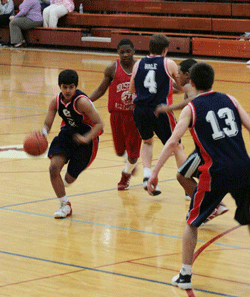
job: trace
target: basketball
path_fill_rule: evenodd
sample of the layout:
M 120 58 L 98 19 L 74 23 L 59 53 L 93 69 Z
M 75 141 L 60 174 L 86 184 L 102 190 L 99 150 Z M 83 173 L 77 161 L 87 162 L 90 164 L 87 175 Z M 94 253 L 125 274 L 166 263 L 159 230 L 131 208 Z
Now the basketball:
M 48 146 L 48 142 L 45 136 L 41 135 L 37 133 L 33 133 L 29 135 L 24 141 L 23 147 L 25 152 L 30 155 L 35 156 L 37 156 L 41 155 L 47 150 Z

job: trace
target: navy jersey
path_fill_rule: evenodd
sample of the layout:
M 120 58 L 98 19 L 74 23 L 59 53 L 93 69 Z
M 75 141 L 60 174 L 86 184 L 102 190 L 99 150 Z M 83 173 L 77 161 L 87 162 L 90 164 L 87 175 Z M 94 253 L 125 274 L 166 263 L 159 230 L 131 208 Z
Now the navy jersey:
M 137 71 L 134 78 L 135 88 L 137 97 L 132 101 L 137 105 L 141 105 L 155 108 L 158 104 L 167 104 L 171 105 L 173 100 L 172 99 L 172 93 L 173 95 L 172 86 L 172 80 L 170 75 L 167 70 L 166 63 L 166 58 L 161 56 L 149 57 L 149 56 L 142 59 L 139 63 Z
M 66 103 L 65 104 L 62 100 L 62 93 L 60 93 L 57 97 L 57 107 L 58 113 L 63 120 L 61 125 L 61 129 L 70 134 L 80 133 L 82 135 L 88 132 L 94 124 L 93 124 L 87 116 L 80 113 L 76 110 L 76 102 L 80 97 L 84 97 L 88 98 L 86 94 L 81 91 L 77 89 L 75 94 L 70 102 Z
M 191 133 L 195 141 L 197 149 L 198 149 L 205 163 L 199 167 L 199 169 L 205 178 L 210 179 L 213 174 L 220 174 L 230 179 L 234 180 L 237 175 L 241 176 L 248 167 L 249 169 L 250 160 L 246 150 L 242 134 L 242 125 L 240 116 L 232 98 L 225 94 L 212 91 L 201 94 L 189 103 L 192 113 L 192 120 Z

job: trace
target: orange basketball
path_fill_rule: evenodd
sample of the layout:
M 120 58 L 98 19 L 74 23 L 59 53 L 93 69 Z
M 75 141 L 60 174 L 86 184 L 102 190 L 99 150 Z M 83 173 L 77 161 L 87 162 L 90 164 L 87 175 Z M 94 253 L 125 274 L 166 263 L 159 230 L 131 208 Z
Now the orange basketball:
M 30 155 L 34 156 L 38 156 L 42 154 L 47 150 L 48 146 L 48 142 L 45 136 L 35 133 L 31 133 L 25 140 L 23 146 L 25 152 Z

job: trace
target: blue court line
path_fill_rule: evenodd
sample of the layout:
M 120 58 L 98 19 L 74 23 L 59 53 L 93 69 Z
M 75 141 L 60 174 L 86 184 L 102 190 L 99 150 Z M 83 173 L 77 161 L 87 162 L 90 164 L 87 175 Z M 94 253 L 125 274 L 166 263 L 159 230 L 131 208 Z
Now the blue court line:
M 149 235 L 153 235 L 170 238 L 178 239 L 182 240 L 182 237 L 173 235 L 159 233 L 136 229 L 111 225 L 107 224 L 100 223 L 87 221 L 69 218 L 64 218 L 64 220 L 67 220 L 72 222 L 81 223 L 88 225 L 100 226 L 100 227 L 116 229 L 126 231 L 141 233 Z M 42 214 L 33 212 L 24 211 L 13 209 L 12 209 L 1 207 L 0 210 L 4 210 L 24 214 L 26 214 L 54 219 L 55 218 L 51 215 Z M 244 247 L 214 242 L 213 245 L 214 245 L 227 248 L 241 249 Z M 206 243 L 206 241 L 202 240 L 198 240 L 198 242 L 202 243 Z M 247 252 L 250 248 L 244 248 Z
M 93 268 L 79 265 L 67 263 L 36 257 L 19 254 L 0 250 L 0 253 L 12 256 L 20 257 L 28 259 L 40 261 L 55 264 L 71 267 L 81 269 L 98 272 L 108 274 L 124 277 L 138 280 L 150 282 L 169 286 L 173 286 L 171 285 L 173 284 L 169 283 L 156 280 L 139 277 L 134 276 L 120 273 L 117 273 L 100 269 L 97 268 Z M 195 289 L 195 291 L 211 294 L 218 296 L 236 297 L 240 297 L 241 296 L 231 295 L 205 290 L 199 289 Z

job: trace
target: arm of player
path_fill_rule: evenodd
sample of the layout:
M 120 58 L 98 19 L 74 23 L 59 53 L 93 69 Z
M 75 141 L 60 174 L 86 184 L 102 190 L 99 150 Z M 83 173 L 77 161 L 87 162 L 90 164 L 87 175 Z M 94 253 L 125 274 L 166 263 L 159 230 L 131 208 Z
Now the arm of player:
M 90 131 L 83 135 L 77 134 L 74 135 L 74 139 L 77 143 L 82 144 L 86 144 L 90 142 L 90 141 L 98 136 L 104 125 L 100 117 L 93 104 L 89 99 L 85 97 L 80 97 L 76 103 L 76 108 L 80 113 L 85 115 L 88 116 L 94 125 L 91 129 Z
M 173 83 L 175 91 L 175 93 L 179 93 L 177 94 L 183 93 L 183 88 L 179 80 L 178 71 L 178 67 L 176 63 L 171 59 L 165 58 L 165 66 L 167 70 L 168 70 L 174 81 Z
M 115 68 L 115 62 L 106 67 L 106 68 L 104 72 L 104 76 L 100 84 L 93 92 L 89 97 L 89 99 L 93 102 L 97 100 L 102 96 L 103 96 L 110 85 L 113 79 Z
M 166 143 L 162 151 L 152 172 L 152 174 L 148 182 L 148 191 L 150 195 L 153 195 L 152 192 L 156 187 L 158 182 L 158 175 L 161 169 L 170 156 L 172 155 L 178 145 L 180 145 L 179 141 L 184 134 L 188 128 L 191 120 L 191 110 L 187 105 L 182 111 L 178 122 L 174 130 L 172 135 Z
M 55 116 L 57 112 L 57 103 L 56 98 L 57 97 L 53 98 L 49 106 L 42 129 L 41 130 L 41 135 L 42 133 L 45 137 L 48 134 L 51 129 L 52 125 L 54 121 Z
M 136 93 L 134 80 L 139 64 L 140 60 L 138 60 L 134 65 L 133 67 L 132 74 L 130 81 L 129 89 L 128 90 L 130 94 Z
M 243 125 L 250 133 L 250 118 L 246 111 L 244 109 L 237 100 L 233 97 L 232 98 L 236 105 L 238 109 L 239 114 Z

